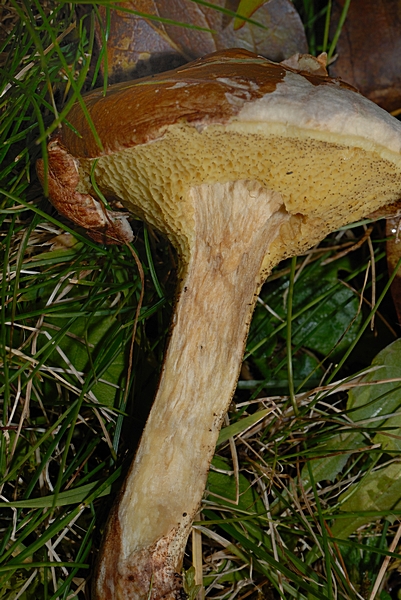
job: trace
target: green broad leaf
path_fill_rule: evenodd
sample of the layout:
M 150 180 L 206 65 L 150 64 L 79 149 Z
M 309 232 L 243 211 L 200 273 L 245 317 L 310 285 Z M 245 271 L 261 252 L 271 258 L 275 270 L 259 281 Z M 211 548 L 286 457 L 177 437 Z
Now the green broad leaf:
M 113 315 L 107 316 L 99 316 L 91 315 L 91 318 L 77 317 L 69 327 L 67 335 L 57 342 L 57 347 L 50 358 L 54 366 L 65 368 L 72 376 L 71 365 L 85 380 L 88 376 L 94 378 L 94 383 L 91 387 L 92 392 L 100 403 L 109 406 L 113 406 L 116 395 L 121 384 L 121 380 L 126 368 L 126 355 L 124 351 L 124 336 L 117 318 Z M 66 321 L 62 319 L 50 319 L 46 321 L 55 324 L 57 328 L 62 327 Z M 49 334 L 53 337 L 56 331 L 49 328 Z M 68 357 L 68 363 L 62 356 Z
M 368 388 L 374 396 L 372 396 L 373 403 L 372 407 L 377 409 L 380 403 L 381 414 L 386 413 L 393 413 L 393 415 L 387 419 L 376 424 L 381 430 L 373 437 L 373 443 L 377 444 L 381 444 L 382 450 L 388 453 L 392 452 L 397 453 L 401 452 L 401 381 L 378 385 L 379 390 L 374 390 L 373 386 Z M 392 344 L 384 349 L 374 360 L 372 364 L 382 367 L 372 375 L 371 381 L 401 377 L 401 340 L 397 340 Z M 355 406 L 359 405 L 355 402 Z
M 217 447 L 227 441 L 231 437 L 233 437 L 243 432 L 248 428 L 255 424 L 266 416 L 271 412 L 271 409 L 265 409 L 243 418 L 236 422 L 224 428 L 220 432 L 219 437 L 217 443 Z
M 319 446 L 319 453 L 327 453 L 327 456 L 311 461 L 312 471 L 315 482 L 326 480 L 332 481 L 343 469 L 352 452 L 370 443 L 369 439 L 360 430 L 365 430 L 369 435 L 373 435 L 373 443 L 382 443 L 382 449 L 388 452 L 401 450 L 401 413 L 401 396 L 401 338 L 382 350 L 372 361 L 372 367 L 377 367 L 362 378 L 360 387 L 353 388 L 348 392 L 347 415 L 358 430 L 338 433 L 324 445 Z M 305 486 L 311 483 L 307 467 L 303 467 L 302 478 Z M 379 432 L 374 435 L 374 430 L 381 428 Z M 384 382 L 375 384 L 374 382 Z
M 85 500 L 91 492 L 92 493 L 99 486 L 99 482 L 95 480 L 95 482 L 84 485 L 58 494 L 56 506 L 65 506 L 74 504 L 78 504 Z M 47 496 L 31 499 L 16 501 L 4 502 L 0 502 L 0 508 L 48 508 L 53 507 L 54 495 Z M 106 496 L 110 493 L 111 485 L 100 493 L 98 497 Z
M 364 423 L 364 427 L 371 428 L 386 427 L 391 426 L 393 416 L 386 420 L 386 416 L 401 410 L 401 339 L 398 339 L 381 351 L 372 361 L 372 366 L 378 368 L 363 377 L 363 383 L 370 383 L 374 384 L 350 389 L 347 407 L 348 415 L 355 423 L 375 418 L 371 423 Z M 386 383 L 386 380 L 396 380 L 400 380 Z M 383 383 L 375 384 L 373 383 L 383 381 Z M 378 418 L 382 416 L 383 420 Z
M 265 506 L 255 490 L 245 476 L 239 473 L 239 499 L 238 504 L 235 504 L 236 498 L 236 484 L 235 477 L 231 470 L 228 462 L 219 456 L 215 456 L 212 461 L 212 468 L 209 472 L 206 491 L 210 493 L 210 498 L 215 502 L 224 506 L 228 506 L 232 509 L 238 508 L 238 510 L 257 515 L 266 513 Z
M 183 570 L 183 586 L 184 590 L 188 597 L 188 600 L 195 600 L 198 593 L 202 585 L 195 585 L 195 567 L 191 566 L 187 571 Z
M 401 509 L 401 463 L 395 462 L 381 469 L 373 471 L 366 475 L 360 483 L 352 485 L 339 499 L 342 503 L 340 509 L 343 512 L 353 513 L 349 518 L 342 518 L 335 521 L 331 529 L 333 537 L 345 539 L 360 527 L 372 521 L 372 516 L 358 515 L 358 513 L 368 511 L 388 511 L 390 516 L 392 509 Z
M 335 435 L 325 444 L 319 445 L 319 452 L 326 455 L 322 458 L 313 459 L 310 463 L 312 470 L 313 478 L 316 483 L 323 480 L 333 481 L 336 477 L 343 469 L 353 451 L 365 445 L 363 435 L 357 432 L 348 432 Z M 304 487 L 308 487 L 311 483 L 311 478 L 306 464 L 302 470 L 301 476 Z
M 383 427 L 382 426 L 383 431 L 377 433 L 373 439 L 373 443 L 381 445 L 382 450 L 388 453 L 401 453 L 401 415 L 396 415 L 390 419 L 386 420 Z M 384 431 L 385 428 L 388 431 Z
M 341 354 L 355 339 L 358 332 L 362 317 L 358 312 L 359 300 L 351 290 L 342 284 L 341 277 L 344 271 L 349 271 L 351 266 L 348 258 L 344 258 L 324 269 L 318 262 L 307 266 L 296 281 L 293 302 L 293 319 L 292 326 L 293 358 L 292 362 L 294 383 L 297 388 L 308 382 L 309 387 L 317 386 L 324 372 L 320 363 L 322 357 L 330 355 L 332 359 Z M 285 338 L 286 330 L 285 294 L 288 287 L 288 279 L 275 288 L 271 286 L 262 290 L 261 297 L 269 309 L 261 304 L 257 304 L 247 346 L 252 356 L 252 360 L 265 380 L 265 387 L 277 389 L 278 393 L 282 393 L 282 387 L 288 387 L 287 364 L 282 342 Z
M 296 282 L 293 309 L 294 314 L 305 306 L 310 305 L 309 309 L 301 313 L 296 319 L 293 325 L 293 345 L 302 346 L 326 356 L 334 350 L 335 354 L 339 353 L 353 342 L 362 318 L 362 314 L 358 315 L 359 301 L 356 295 L 347 287 L 341 284 L 339 269 L 347 269 L 349 265 L 348 261 L 338 261 L 333 267 L 323 271 L 319 268 L 310 269 Z M 318 302 L 313 302 L 320 298 Z

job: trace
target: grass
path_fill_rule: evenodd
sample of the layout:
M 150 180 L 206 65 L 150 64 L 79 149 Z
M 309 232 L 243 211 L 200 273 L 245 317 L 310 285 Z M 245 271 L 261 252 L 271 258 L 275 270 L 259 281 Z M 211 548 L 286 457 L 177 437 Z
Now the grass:
M 131 457 L 152 400 L 163 353 L 175 284 L 174 257 L 166 244 L 137 221 L 133 248 L 142 262 L 143 276 L 128 247 L 101 247 L 60 219 L 44 198 L 34 172 L 34 161 L 44 152 L 46 137 L 67 115 L 69 107 L 86 90 L 94 86 L 102 57 L 94 51 L 95 4 L 81 5 L 78 17 L 69 2 L 42 3 L 38 0 L 11 0 L 2 6 L 0 163 L 0 205 L 2 262 L 0 330 L 2 418 L 0 444 L 0 599 L 87 598 L 91 572 L 107 514 Z M 386 268 L 383 224 L 379 222 L 367 236 L 365 222 L 335 233 L 305 256 L 280 265 L 263 288 L 255 313 L 233 409 L 219 439 L 202 508 L 184 566 L 189 574 L 192 561 L 202 565 L 207 598 L 373 598 L 398 598 L 400 558 L 397 539 L 401 509 L 398 471 L 400 430 L 399 353 Z M 334 50 L 336 42 L 328 34 L 330 2 L 308 2 L 298 3 L 313 51 Z M 377 302 L 372 301 L 372 264 L 376 265 Z M 187 575 L 188 590 L 195 595 L 197 583 Z M 140 309 L 133 348 L 132 338 L 138 304 Z M 381 354 L 371 370 L 371 361 L 380 350 Z M 377 405 L 385 408 L 378 419 Z M 375 312 L 374 330 L 369 328 Z

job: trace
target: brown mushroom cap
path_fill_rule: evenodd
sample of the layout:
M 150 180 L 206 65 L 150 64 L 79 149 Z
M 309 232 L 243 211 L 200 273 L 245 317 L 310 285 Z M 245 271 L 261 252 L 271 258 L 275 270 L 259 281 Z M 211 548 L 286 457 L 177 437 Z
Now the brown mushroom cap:
M 97 157 L 96 177 L 99 187 L 106 196 L 117 198 L 129 209 L 168 235 L 181 254 L 187 254 L 190 246 L 192 209 L 184 198 L 192 186 L 245 179 L 254 180 L 282 194 L 286 210 L 294 216 L 289 225 L 295 229 L 288 237 L 285 255 L 296 253 L 313 244 L 329 231 L 399 198 L 401 186 L 401 124 L 348 86 L 336 80 L 293 70 L 242 50 L 233 49 L 216 53 L 170 72 L 140 80 L 111 86 L 104 98 L 102 91 L 94 91 L 85 97 L 85 102 L 104 148 L 98 147 L 81 107 L 76 103 L 67 118 L 82 137 L 78 137 L 71 128 L 64 127 L 58 141 L 79 161 L 80 191 L 93 194 L 89 181 L 91 162 Z
M 254 100 L 274 91 L 278 83 L 284 80 L 286 69 L 282 64 L 274 63 L 244 50 L 233 49 L 214 53 L 177 69 L 145 78 L 109 86 L 105 97 L 101 89 L 85 95 L 85 103 L 104 145 L 104 152 L 108 154 L 159 138 L 166 127 L 184 120 L 188 123 L 225 123 L 237 114 L 243 100 Z M 78 157 L 94 158 L 103 154 L 88 127 L 86 118 L 78 103 L 69 114 L 69 120 L 80 133 L 85 134 L 84 139 L 77 138 L 71 130 L 64 133 L 66 143 L 72 154 Z M 313 81 L 317 78 L 307 72 L 307 77 Z M 339 83 L 343 86 L 350 88 L 348 84 Z M 112 133 L 116 131 L 120 132 L 117 136 Z

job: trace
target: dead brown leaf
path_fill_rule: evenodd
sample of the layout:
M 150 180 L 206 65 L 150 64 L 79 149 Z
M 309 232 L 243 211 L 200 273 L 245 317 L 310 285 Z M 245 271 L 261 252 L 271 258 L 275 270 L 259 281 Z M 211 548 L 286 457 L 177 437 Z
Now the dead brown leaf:
M 118 3 L 122 10 L 110 10 L 110 28 L 107 46 L 108 69 L 110 82 L 135 78 L 174 68 L 196 58 L 223 48 L 240 47 L 263 55 L 275 61 L 280 61 L 298 52 L 303 53 L 307 52 L 307 44 L 303 26 L 299 16 L 290 0 L 270 0 L 252 14 L 252 19 L 260 23 L 261 27 L 247 22 L 240 30 L 234 31 L 235 17 L 219 10 L 199 4 L 192 0 L 134 0 Z M 149 15 L 197 27 L 199 29 L 184 27 L 168 22 L 157 21 L 125 12 L 130 9 Z M 240 0 L 215 0 L 214 4 L 217 9 L 226 9 L 236 12 Z M 105 40 L 99 25 L 96 34 L 98 43 L 101 47 Z M 104 23 L 106 23 L 106 7 L 99 8 Z
M 337 45 L 338 58 L 330 68 L 330 75 L 341 78 L 355 87 L 363 94 L 387 110 L 394 111 L 401 107 L 401 0 L 351 0 L 348 14 Z M 344 0 L 334 0 L 333 9 L 332 31 L 334 31 L 344 4 Z

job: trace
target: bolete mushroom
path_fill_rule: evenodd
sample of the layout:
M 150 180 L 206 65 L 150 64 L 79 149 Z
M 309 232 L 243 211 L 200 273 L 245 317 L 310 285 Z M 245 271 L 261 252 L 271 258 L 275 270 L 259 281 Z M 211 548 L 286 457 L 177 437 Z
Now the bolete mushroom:
M 100 150 L 79 104 L 73 107 L 67 118 L 79 135 L 66 125 L 49 143 L 49 186 L 52 202 L 77 204 L 81 211 L 95 201 L 89 175 L 96 159 L 95 180 L 104 197 L 115 199 L 166 235 L 178 252 L 180 267 L 178 297 L 157 394 L 133 463 L 108 524 L 98 566 L 93 596 L 99 600 L 182 598 L 180 573 L 186 540 L 200 504 L 220 427 L 234 393 L 253 309 L 261 285 L 274 266 L 284 258 L 301 253 L 335 229 L 398 199 L 401 193 L 401 124 L 344 83 L 279 65 L 243 50 L 220 51 L 165 74 L 109 87 L 106 95 L 96 90 L 85 97 L 86 106 L 103 146 Z M 122 234 L 115 226 L 110 232 L 105 223 L 117 221 L 97 206 L 100 225 L 89 225 L 96 240 L 108 235 L 120 242 L 130 237 L 124 224 Z M 43 164 L 39 164 L 39 173 L 43 179 Z

